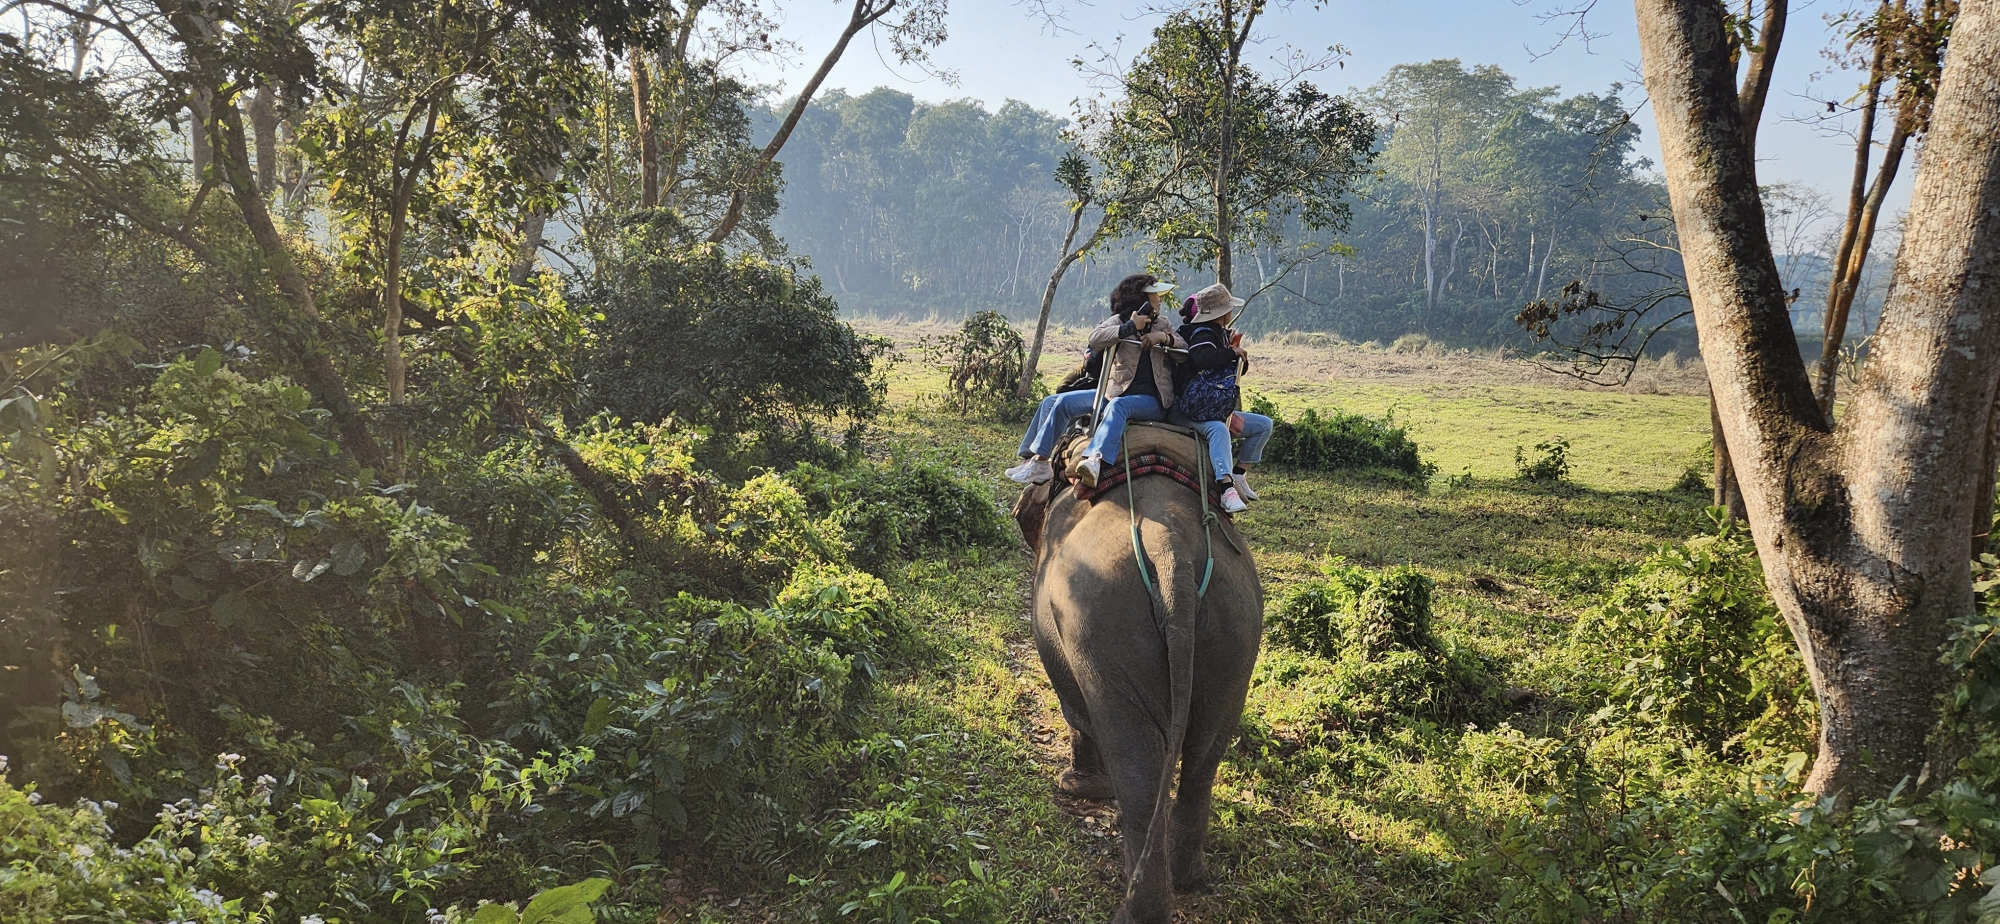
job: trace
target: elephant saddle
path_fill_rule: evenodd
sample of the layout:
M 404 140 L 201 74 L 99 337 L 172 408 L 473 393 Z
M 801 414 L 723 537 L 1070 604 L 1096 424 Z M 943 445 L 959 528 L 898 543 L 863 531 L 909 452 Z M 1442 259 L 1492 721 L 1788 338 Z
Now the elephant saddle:
M 1204 470 L 1203 445 L 1191 431 L 1167 424 L 1140 421 L 1128 424 L 1124 439 L 1124 449 L 1119 461 L 1107 465 L 1094 490 L 1075 482 L 1071 473 L 1082 459 L 1087 441 L 1078 437 L 1058 448 L 1057 457 L 1061 463 L 1057 468 L 1069 482 L 1079 499 L 1089 501 L 1124 483 L 1127 476 L 1126 461 L 1129 457 L 1131 478 L 1159 475 L 1169 477 L 1200 494 L 1211 481 L 1198 474 Z M 1208 492 L 1210 502 L 1214 503 L 1213 492 Z

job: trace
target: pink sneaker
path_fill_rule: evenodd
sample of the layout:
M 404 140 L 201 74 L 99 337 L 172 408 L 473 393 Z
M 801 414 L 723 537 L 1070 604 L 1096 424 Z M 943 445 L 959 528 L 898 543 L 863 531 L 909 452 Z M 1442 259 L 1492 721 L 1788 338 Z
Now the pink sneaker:
M 1234 514 L 1247 510 L 1247 506 L 1236 488 L 1232 486 L 1223 491 L 1220 497 L 1221 508 L 1228 513 Z
M 1258 494 L 1250 486 L 1247 480 L 1247 473 L 1233 473 L 1231 477 L 1235 487 L 1243 499 L 1247 501 L 1256 501 L 1260 499 Z

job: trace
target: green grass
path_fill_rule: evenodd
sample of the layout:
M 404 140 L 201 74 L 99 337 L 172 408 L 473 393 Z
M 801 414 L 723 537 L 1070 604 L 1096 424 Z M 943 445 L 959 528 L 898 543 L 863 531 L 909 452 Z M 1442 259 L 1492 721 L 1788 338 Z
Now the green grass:
M 1701 531 L 1704 497 L 1666 491 L 1706 432 L 1705 400 L 1527 388 L 1392 387 L 1282 383 L 1267 392 L 1288 410 L 1333 407 L 1373 414 L 1395 408 L 1443 473 L 1427 487 L 1266 467 L 1256 475 L 1264 500 L 1238 520 L 1255 549 L 1268 594 L 1315 571 L 1327 555 L 1373 566 L 1412 564 L 1436 580 L 1435 619 L 1445 641 L 1475 654 L 1501 685 L 1545 694 L 1565 686 L 1564 666 L 1554 655 L 1578 614 L 1657 546 Z M 1492 901 L 1453 879 L 1466 821 L 1524 805 L 1534 796 L 1464 756 L 1494 731 L 1405 727 L 1362 741 L 1325 728 L 1321 661 L 1267 644 L 1245 713 L 1246 736 L 1220 774 L 1212 839 L 1213 890 L 1182 896 L 1183 921 L 1489 921 Z M 908 772 L 934 793 L 934 814 L 983 837 L 1006 920 L 1103 922 L 1120 898 L 1118 850 L 1103 808 L 1055 799 L 1051 783 L 1067 753 L 1062 722 L 1033 651 L 1027 618 L 1027 558 L 1025 551 L 974 551 L 888 575 L 905 610 L 928 635 L 935 659 L 901 677 L 879 708 L 891 729 L 927 755 Z M 904 363 L 889 378 L 890 405 L 870 451 L 926 455 L 991 485 L 1003 505 L 1015 495 L 999 472 L 1012 461 L 1018 426 L 958 419 L 935 398 L 942 381 L 934 372 Z M 810 920 L 825 904 L 796 887 L 775 887 L 732 908 L 725 897 L 670 907 L 662 920 Z M 1535 487 L 1512 479 L 1514 446 L 1568 436 L 1577 466 L 1576 483 Z M 881 844 L 916 881 L 942 882 L 965 873 L 927 843 Z M 1505 722 L 1531 736 L 1561 726 L 1545 695 L 1529 695 Z M 787 874 L 855 886 L 838 867 Z M 1470 468 L 1470 484 L 1444 477 Z
M 1514 451 L 1558 436 L 1571 440 L 1572 479 L 1578 484 L 1606 491 L 1659 489 L 1671 486 L 1710 437 L 1708 401 L 1702 397 L 1508 386 L 1438 384 L 1415 386 L 1360 382 L 1279 382 L 1251 384 L 1250 391 L 1265 394 L 1285 412 L 1331 407 L 1372 416 L 1390 414 L 1408 426 L 1426 458 L 1447 476 L 1468 471 L 1477 479 L 1511 478 L 1515 474 Z

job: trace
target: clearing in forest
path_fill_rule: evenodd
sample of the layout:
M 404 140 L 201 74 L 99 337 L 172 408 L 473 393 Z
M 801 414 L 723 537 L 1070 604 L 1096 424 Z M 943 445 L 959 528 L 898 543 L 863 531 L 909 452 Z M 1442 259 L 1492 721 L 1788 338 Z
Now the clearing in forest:
M 1437 351 L 1402 353 L 1301 342 L 1252 345 L 1263 362 L 1246 381 L 1291 413 L 1311 408 L 1397 414 L 1439 470 L 1424 486 L 1268 466 L 1256 478 L 1264 499 L 1238 521 L 1255 548 L 1269 599 L 1335 556 L 1369 567 L 1411 565 L 1436 582 L 1434 621 L 1445 643 L 1481 663 L 1500 687 L 1508 714 L 1465 728 L 1408 723 L 1372 737 L 1345 733 L 1343 706 L 1327 663 L 1266 642 L 1244 720 L 1244 733 L 1218 779 L 1212 849 L 1213 891 L 1182 897 L 1182 921 L 1457 921 L 1483 915 L 1486 898 L 1453 882 L 1464 823 L 1529 801 L 1526 790 L 1483 774 L 1465 757 L 1573 720 L 1552 704 L 1571 680 L 1559 651 L 1575 619 L 1649 552 L 1705 530 L 1703 493 L 1670 489 L 1706 440 L 1707 398 L 1688 387 L 1685 367 L 1648 370 L 1647 394 L 1587 390 L 1517 362 Z M 909 753 L 900 790 L 860 815 L 881 826 L 855 842 L 909 858 L 904 887 L 946 888 L 971 860 L 1002 883 L 1007 920 L 1102 922 L 1120 901 L 1115 806 L 1056 797 L 1051 782 L 1067 756 L 1064 727 L 1033 649 L 1026 613 L 1027 554 L 973 550 L 953 559 L 914 563 L 890 578 L 904 606 L 935 647 L 935 661 L 901 678 L 883 704 L 885 718 Z M 908 349 L 926 326 L 862 324 L 865 331 L 892 337 L 901 349 L 887 381 L 891 406 L 873 441 L 878 451 L 931 457 L 992 486 L 1002 504 L 1016 491 L 999 473 L 1012 460 L 1018 426 L 960 418 L 940 399 L 943 378 Z M 1515 449 L 1555 437 L 1569 439 L 1573 478 L 1550 486 L 1515 480 Z M 776 894 L 725 911 L 716 904 L 682 906 L 689 920 L 789 919 L 811 913 Z M 1044 370 L 1058 376 L 1071 346 L 1059 335 Z

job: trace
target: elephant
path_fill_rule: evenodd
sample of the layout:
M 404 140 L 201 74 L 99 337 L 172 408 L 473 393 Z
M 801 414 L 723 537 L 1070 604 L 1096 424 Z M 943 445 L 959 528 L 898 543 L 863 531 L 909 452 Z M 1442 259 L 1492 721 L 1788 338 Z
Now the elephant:
M 1142 477 L 1086 501 L 1053 481 L 1025 492 L 1013 512 L 1035 557 L 1033 603 L 1035 644 L 1071 732 L 1072 762 L 1056 781 L 1060 790 L 1075 797 L 1118 800 L 1126 886 L 1125 898 L 1113 924 L 1165 924 L 1172 916 L 1175 889 L 1200 886 L 1208 876 L 1204 855 L 1215 773 L 1236 732 L 1261 642 L 1263 606 L 1259 574 L 1233 521 L 1218 517 L 1205 532 L 1201 496 L 1169 477 Z M 1159 595 L 1150 592 L 1140 572 L 1140 547 Z M 1178 793 L 1169 793 L 1177 769 Z

